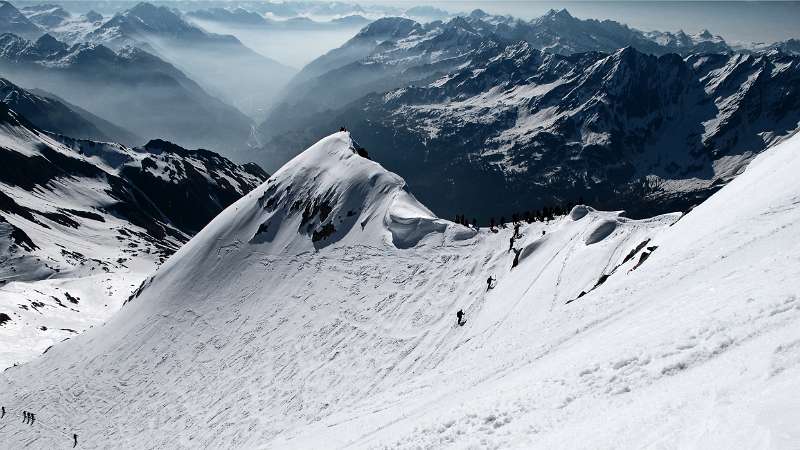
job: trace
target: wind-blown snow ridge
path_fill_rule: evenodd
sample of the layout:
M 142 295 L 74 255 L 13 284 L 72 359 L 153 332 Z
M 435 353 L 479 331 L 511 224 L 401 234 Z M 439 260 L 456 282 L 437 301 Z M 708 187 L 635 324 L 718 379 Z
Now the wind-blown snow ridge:
M 322 140 L 296 157 L 273 175 L 270 179 L 217 217 L 193 240 L 179 252 L 191 252 L 196 247 L 207 251 L 207 242 L 234 242 L 238 245 L 248 243 L 261 252 L 269 254 L 299 254 L 320 249 L 332 244 L 347 245 L 361 244 L 380 245 L 390 242 L 398 248 L 412 247 L 432 233 L 442 233 L 451 228 L 450 237 L 460 238 L 476 234 L 470 229 L 438 219 L 405 190 L 405 182 L 401 177 L 382 168 L 379 164 L 359 155 L 348 132 L 339 132 Z
M 800 169 L 799 136 L 765 152 L 739 177 L 679 221 L 676 214 L 638 221 L 580 206 L 556 222 L 524 225 L 520 239 L 511 243 L 511 228 L 462 235 L 463 228 L 429 216 L 408 196 L 398 197 L 403 181 L 353 153 L 347 133 L 338 133 L 313 146 L 249 195 L 232 205 L 165 263 L 113 320 L 50 350 L 44 357 L 0 375 L 0 404 L 13 411 L 31 410 L 54 429 L 77 430 L 88 447 L 363 448 L 404 447 L 591 448 L 691 447 L 740 448 L 789 446 L 794 436 L 800 361 L 800 309 L 797 299 L 800 249 L 795 238 L 800 227 L 796 173 Z M 65 445 L 63 434 L 33 428 L 18 421 L 0 421 L 0 432 L 14 446 L 55 447 Z M 398 248 L 387 221 L 407 224 L 425 218 L 446 227 L 405 248 Z M 352 226 L 320 238 L 319 233 L 355 205 L 360 207 Z M 525 253 L 513 270 L 510 246 Z M 465 326 L 455 324 L 458 309 L 467 313 Z M 489 274 L 497 278 L 494 289 L 486 290 Z
M 259 201 L 271 214 L 258 229 L 271 236 L 269 230 L 282 229 L 281 221 L 299 219 L 299 225 L 286 227 L 290 229 L 296 228 L 303 234 L 310 235 L 316 246 L 323 246 L 345 237 L 356 224 L 360 226 L 360 235 L 354 238 L 361 242 L 375 242 L 383 238 L 384 227 L 391 232 L 393 243 L 400 248 L 413 246 L 431 232 L 443 232 L 447 227 L 446 222 L 438 220 L 433 214 L 405 190 L 405 181 L 397 175 L 387 171 L 378 164 L 358 155 L 348 133 L 340 132 L 319 142 L 291 161 L 274 175 Z M 257 231 L 255 238 L 263 240 Z

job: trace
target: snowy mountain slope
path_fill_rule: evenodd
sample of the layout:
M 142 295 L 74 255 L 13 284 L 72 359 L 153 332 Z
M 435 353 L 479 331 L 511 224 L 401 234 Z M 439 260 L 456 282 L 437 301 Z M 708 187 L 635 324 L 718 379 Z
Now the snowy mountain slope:
M 144 142 L 144 139 L 138 137 L 124 129 L 75 106 L 67 104 L 49 93 L 42 91 L 32 92 L 24 89 L 0 77 L 0 100 L 13 110 L 21 114 L 40 129 L 81 139 L 89 139 L 101 141 L 110 141 L 133 145 Z
M 229 154 L 245 147 L 251 132 L 251 120 L 233 107 L 210 95 L 175 67 L 145 51 L 134 48 L 126 48 L 116 52 L 102 45 L 81 43 L 70 46 L 46 34 L 35 41 L 27 41 L 15 35 L 3 34 L 0 38 L 0 68 L 5 78 L 28 89 L 41 89 L 52 93 L 98 116 L 115 123 L 122 124 L 136 134 L 150 138 L 163 138 L 187 147 L 212 149 Z
M 511 270 L 513 255 L 507 252 L 511 230 L 476 231 L 435 218 L 406 191 L 402 179 L 356 154 L 346 132 L 327 137 L 289 163 L 264 184 L 227 209 L 166 262 L 108 324 L 54 347 L 38 360 L 5 371 L 0 378 L 0 402 L 14 414 L 32 410 L 43 425 L 31 427 L 12 420 L 0 421 L 0 428 L 12 444 L 39 447 L 65 446 L 74 431 L 86 447 L 259 447 L 284 448 L 377 447 L 558 447 L 563 448 L 784 446 L 792 442 L 800 364 L 798 287 L 797 206 L 798 137 L 792 138 L 760 155 L 742 175 L 676 223 L 677 214 L 637 221 L 579 206 L 556 222 L 524 226 L 519 265 Z M 466 325 L 458 327 L 454 312 L 466 311 Z M 498 278 L 494 289 L 487 291 L 485 279 L 492 274 Z
M 269 167 L 272 158 L 292 156 L 277 153 L 298 148 L 341 125 L 360 132 L 360 143 L 389 168 L 405 177 L 419 192 L 420 199 L 441 216 L 465 213 L 484 222 L 490 218 L 584 198 L 602 208 L 622 208 L 639 217 L 688 208 L 707 197 L 742 169 L 754 155 L 795 130 L 800 122 L 800 59 L 775 51 L 758 54 L 704 54 L 681 58 L 674 54 L 657 57 L 626 48 L 611 54 L 591 53 L 562 56 L 536 50 L 525 42 L 504 47 L 486 45 L 469 55 L 470 64 L 389 92 L 372 94 L 317 115 L 306 115 L 303 125 L 275 137 L 259 161 Z
M 265 110 L 295 71 L 246 47 L 233 36 L 208 33 L 183 19 L 179 13 L 164 6 L 157 6 L 147 3 L 140 3 L 132 8 L 116 15 L 85 37 L 85 41 L 106 45 L 114 49 L 135 46 L 155 54 L 174 64 L 208 90 L 247 114 L 263 116 Z
M 0 162 L 4 168 L 0 176 L 0 309 L 10 319 L 0 329 L 0 366 L 28 360 L 52 344 L 103 321 L 114 312 L 148 274 L 220 211 L 267 178 L 257 167 L 239 166 L 213 153 L 202 151 L 191 152 L 162 141 L 152 141 L 142 148 L 132 149 L 116 144 L 77 140 L 40 131 L 16 112 L 3 106 L 0 127 Z
M 658 31 L 643 32 L 611 20 L 597 20 L 591 19 L 583 20 L 573 17 L 566 9 L 556 10 L 551 9 L 548 13 L 527 23 L 520 21 L 505 21 L 506 26 L 498 26 L 498 33 L 514 40 L 524 40 L 538 49 L 561 54 L 570 54 L 591 51 L 612 52 L 617 49 L 631 46 L 642 52 L 657 55 L 676 53 L 683 55 L 705 52 L 727 52 L 731 49 L 720 36 L 713 35 L 707 30 L 692 36 L 687 35 L 681 30 L 675 33 Z
M 788 54 L 800 55 L 800 39 L 789 39 L 784 41 L 773 44 L 771 47 L 781 51 Z

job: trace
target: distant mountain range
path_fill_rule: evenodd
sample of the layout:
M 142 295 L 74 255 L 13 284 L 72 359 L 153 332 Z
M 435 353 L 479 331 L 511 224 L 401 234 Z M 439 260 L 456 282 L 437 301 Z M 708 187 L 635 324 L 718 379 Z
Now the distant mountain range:
M 29 20 L 42 29 L 41 35 L 45 32 L 68 44 L 73 44 L 81 41 L 89 33 L 101 25 L 104 17 L 92 10 L 82 15 L 75 15 L 58 5 L 44 3 L 42 4 L 30 5 L 20 8 L 20 12 L 26 16 Z M 14 33 L 11 29 L 0 28 L 2 31 Z
M 581 21 L 560 10 L 528 23 L 476 13 L 444 23 L 423 25 L 406 19 L 381 19 L 369 25 L 346 44 L 309 64 L 292 82 L 284 103 L 260 128 L 266 148 L 256 159 L 272 168 L 331 130 L 346 125 L 374 158 L 405 177 L 424 202 L 444 217 L 466 212 L 482 219 L 582 199 L 603 208 L 627 208 L 632 215 L 646 215 L 691 207 L 730 179 L 759 151 L 796 129 L 800 120 L 800 62 L 797 56 L 773 50 L 752 54 L 725 51 L 724 42 L 707 33 L 694 36 L 641 33 L 610 21 Z M 561 28 L 561 38 L 549 33 L 557 23 Z M 597 48 L 608 50 L 627 43 L 624 49 L 600 52 Z M 660 57 L 636 48 L 634 42 Z M 499 36 L 525 36 L 527 40 Z
M 269 107 L 278 92 L 296 71 L 251 50 L 233 36 L 209 33 L 184 20 L 178 12 L 163 6 L 157 6 L 147 3 L 140 3 L 134 7 L 116 15 L 96 29 L 86 35 L 85 41 L 105 45 L 117 50 L 130 46 L 142 48 L 175 65 L 209 91 L 251 116 L 261 114 Z
M 302 28 L 322 24 L 297 15 L 297 8 L 335 17 L 345 6 L 275 5 L 204 9 L 185 14 L 167 7 L 141 3 L 104 21 L 91 14 L 75 17 L 53 4 L 5 10 L 6 23 L 30 22 L 41 30 L 60 29 L 67 40 L 80 36 L 73 45 L 46 34 L 31 42 L 12 34 L 0 35 L 0 68 L 11 84 L 7 102 L 29 115 L 32 122 L 54 132 L 134 144 L 157 136 L 188 147 L 207 147 L 275 169 L 323 135 L 344 125 L 354 129 L 356 138 L 375 157 L 416 185 L 431 187 L 444 178 L 446 187 L 418 194 L 442 216 L 471 210 L 482 218 L 584 198 L 603 208 L 624 207 L 637 216 L 690 207 L 730 179 L 752 156 L 797 128 L 797 46 L 794 40 L 742 49 L 709 32 L 644 32 L 610 20 L 580 20 L 565 10 L 552 10 L 533 21 L 490 15 L 480 10 L 450 20 L 421 23 L 402 17 L 381 18 L 365 26 L 348 42 L 311 62 L 288 81 L 292 71 L 248 49 L 233 37 L 206 32 L 193 21 L 233 22 L 243 26 Z M 325 26 L 364 20 L 364 16 L 340 15 Z M 266 119 L 256 127 L 240 110 Z M 420 8 L 414 14 L 437 15 L 435 9 Z M 50 114 L 36 113 L 46 105 Z
M 80 44 L 104 45 L 117 52 L 129 47 L 139 48 L 176 67 L 212 95 L 253 117 L 263 118 L 278 92 L 296 71 L 249 49 L 233 36 L 210 33 L 185 20 L 182 13 L 176 10 L 147 3 L 140 3 L 107 19 L 92 11 L 80 16 L 72 14 L 58 5 L 46 4 L 27 6 L 19 10 L 9 3 L 3 3 L 0 13 L 0 31 L 33 40 L 46 33 L 69 45 Z M 238 139 L 245 142 L 249 135 L 248 131 Z
M 46 34 L 35 41 L 28 41 L 12 34 L 2 34 L 0 38 L 0 69 L 9 80 L 26 88 L 38 88 L 52 93 L 113 123 L 120 124 L 139 136 L 155 136 L 177 142 L 188 147 L 208 147 L 223 151 L 243 148 L 250 132 L 250 120 L 236 109 L 211 96 L 172 65 L 145 51 L 132 47 L 126 47 L 116 52 L 104 45 L 83 43 L 69 46 Z
M 383 18 L 370 24 L 342 46 L 312 61 L 297 74 L 286 88 L 283 101 L 265 121 L 260 130 L 266 141 L 278 132 L 295 128 L 293 124 L 309 113 L 338 107 L 372 92 L 383 92 L 464 67 L 471 63 L 471 56 L 485 47 L 510 45 L 523 41 L 538 49 L 565 55 L 591 51 L 613 52 L 624 47 L 633 47 L 643 52 L 659 55 L 670 53 L 687 54 L 710 51 L 731 51 L 722 38 L 705 33 L 690 37 L 682 33 L 644 33 L 613 21 L 580 20 L 571 16 L 566 10 L 553 11 L 533 21 L 524 21 L 505 16 L 491 16 L 477 9 L 467 17 L 457 17 L 450 21 L 421 24 L 406 18 Z
M 0 32 L 13 33 L 25 38 L 31 39 L 35 39 L 43 34 L 43 30 L 31 21 L 9 2 L 3 1 L 0 4 Z
M 186 16 L 189 20 L 198 21 L 201 26 L 203 22 L 215 22 L 242 27 L 255 27 L 266 29 L 298 30 L 321 29 L 328 29 L 346 27 L 361 27 L 372 21 L 360 15 L 351 15 L 340 17 L 327 21 L 318 21 L 305 17 L 296 17 L 280 20 L 269 19 L 255 12 L 238 7 L 229 9 L 223 8 L 214 8 L 202 9 L 188 12 Z

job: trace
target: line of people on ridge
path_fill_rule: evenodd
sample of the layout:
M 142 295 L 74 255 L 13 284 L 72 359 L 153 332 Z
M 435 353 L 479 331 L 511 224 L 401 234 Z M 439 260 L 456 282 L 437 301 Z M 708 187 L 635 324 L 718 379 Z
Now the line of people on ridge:
M 508 252 L 514 252 L 514 258 L 512 262 L 511 270 L 518 266 L 521 253 L 524 248 L 516 248 L 514 245 L 516 240 L 520 239 L 522 235 L 520 231 L 521 226 L 521 222 L 514 222 L 514 231 L 509 240 L 509 248 Z M 466 323 L 465 314 L 460 308 L 456 313 L 457 319 L 457 325 L 462 326 Z M 487 284 L 487 292 L 496 286 L 496 278 L 490 275 L 486 282 Z M 459 219 L 464 219 L 464 216 L 456 216 L 457 224 Z M 542 237 L 547 233 L 542 229 Z M 465 222 L 461 224 L 468 226 Z M 504 223 L 502 227 L 506 227 Z
M 23 423 L 30 425 L 34 425 L 36 420 L 36 414 L 28 411 L 22 411 Z M 6 414 L 6 410 L 4 406 L 0 406 L 0 419 L 4 419 Z M 72 438 L 73 436 L 73 449 L 77 446 L 78 437 L 76 433 L 73 433 Z

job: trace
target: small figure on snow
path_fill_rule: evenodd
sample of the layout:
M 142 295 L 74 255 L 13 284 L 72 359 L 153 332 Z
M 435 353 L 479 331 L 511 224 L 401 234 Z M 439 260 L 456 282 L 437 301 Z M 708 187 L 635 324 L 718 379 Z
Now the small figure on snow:
M 74 433 L 73 436 L 74 442 L 73 447 L 74 449 L 77 445 L 77 434 Z
M 515 236 L 511 236 L 510 241 L 510 246 L 508 252 L 511 252 L 514 248 Z
M 487 291 L 491 290 L 494 286 L 493 283 L 495 282 L 495 278 L 492 276 L 490 276 L 487 280 Z
M 514 248 L 511 250 L 513 250 L 515 254 L 512 264 L 512 269 L 516 267 L 518 267 L 517 266 L 519 262 L 519 257 L 522 250 L 522 248 L 518 249 Z
M 464 312 L 461 310 L 459 310 L 456 314 L 457 318 L 457 322 L 459 326 L 463 326 L 466 322 L 462 320 L 464 316 Z
M 3 418 L 5 415 L 5 410 L 4 405 L 2 408 L 1 406 L 1 411 L 0 418 Z
M 521 224 L 519 223 L 515 223 L 514 228 L 514 238 L 519 238 L 521 237 L 520 232 L 520 228 Z

